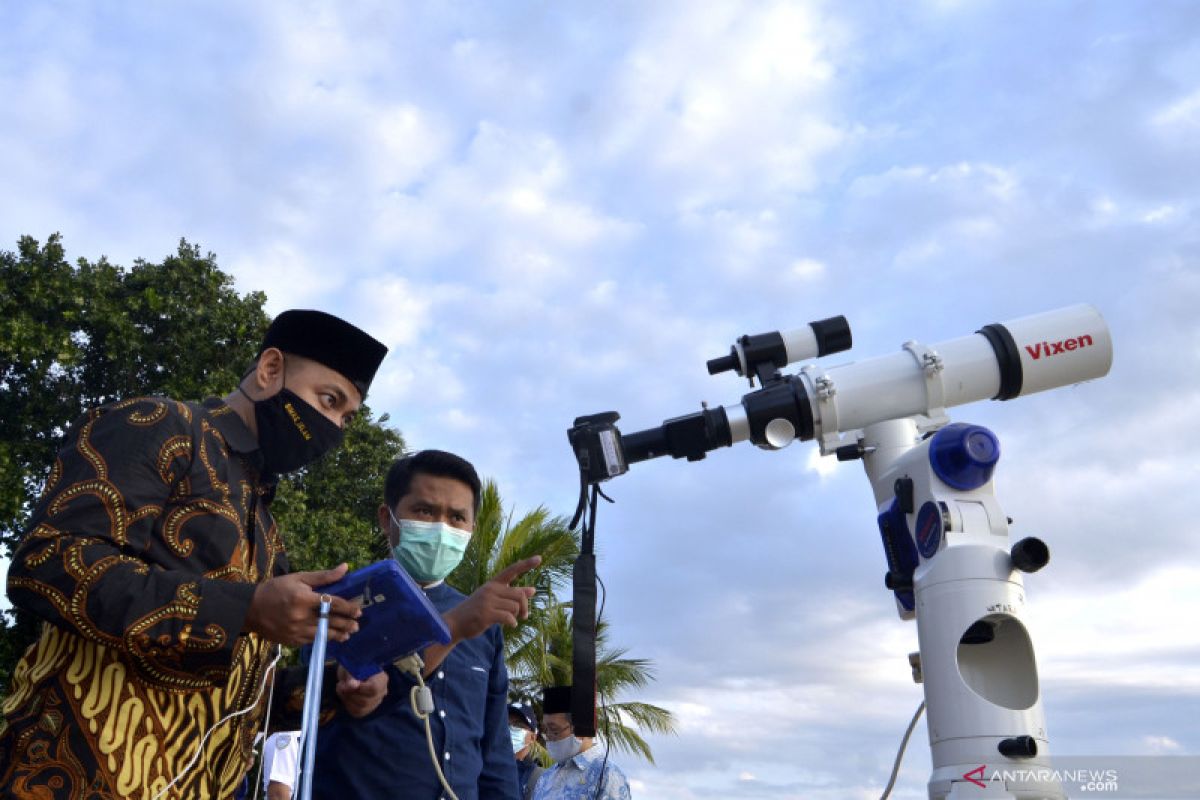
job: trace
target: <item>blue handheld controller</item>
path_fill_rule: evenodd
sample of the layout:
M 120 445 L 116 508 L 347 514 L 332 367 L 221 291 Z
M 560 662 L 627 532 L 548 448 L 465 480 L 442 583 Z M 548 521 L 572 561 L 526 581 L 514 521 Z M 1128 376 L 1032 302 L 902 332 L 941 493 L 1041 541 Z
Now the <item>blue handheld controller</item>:
M 326 655 L 336 659 L 355 679 L 364 680 L 381 671 L 384 665 L 434 643 L 448 644 L 451 638 L 449 629 L 416 582 L 392 559 L 375 563 L 346 575 L 342 580 L 317 589 L 322 592 L 360 602 L 363 612 L 358 621 L 360 629 L 345 642 L 329 641 Z

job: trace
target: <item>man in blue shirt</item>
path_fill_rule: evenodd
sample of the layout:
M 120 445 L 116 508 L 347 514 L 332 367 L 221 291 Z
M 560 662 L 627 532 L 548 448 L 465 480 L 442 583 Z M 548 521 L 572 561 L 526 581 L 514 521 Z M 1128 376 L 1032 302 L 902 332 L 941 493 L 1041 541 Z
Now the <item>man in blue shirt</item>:
M 450 646 L 433 645 L 422 654 L 426 662 L 425 679 L 432 693 L 435 710 L 428 719 L 441 768 L 459 800 L 519 800 L 516 769 L 508 724 L 507 699 L 508 683 L 502 631 L 496 622 L 513 625 L 525 614 L 532 588 L 507 585 L 541 561 L 537 557 L 512 565 L 467 598 L 443 580 L 459 563 L 470 539 L 481 500 L 481 482 L 468 461 L 446 451 L 426 450 L 396 461 L 388 472 L 379 519 L 398 562 L 421 586 L 452 632 Z M 314 797 L 331 800 L 369 800 L 387 798 L 430 800 L 447 797 L 430 757 L 424 722 L 415 715 L 408 698 L 415 679 L 389 666 L 388 695 L 377 711 L 358 720 L 343 715 L 321 728 L 314 778 Z
M 546 687 L 543 693 L 543 710 L 542 731 L 546 739 L 546 750 L 556 763 L 544 772 L 534 789 L 533 800 L 630 800 L 631 796 L 627 780 L 622 771 L 608 759 L 608 753 L 590 737 L 579 738 L 575 736 L 570 710 L 570 686 Z

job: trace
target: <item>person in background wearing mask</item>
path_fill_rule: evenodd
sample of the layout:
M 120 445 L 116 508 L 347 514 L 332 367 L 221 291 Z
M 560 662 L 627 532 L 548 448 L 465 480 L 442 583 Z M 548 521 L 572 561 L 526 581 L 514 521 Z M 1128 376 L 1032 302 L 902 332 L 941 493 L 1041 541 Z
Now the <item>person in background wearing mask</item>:
M 515 758 L 517 765 L 519 790 L 522 800 L 531 800 L 535 786 L 544 769 L 535 758 L 533 745 L 537 738 L 537 729 L 536 718 L 531 706 L 526 703 L 512 703 L 508 706 L 509 728 Z
M 538 555 L 507 567 L 467 598 L 443 581 L 461 561 L 472 534 L 481 501 L 481 482 L 473 466 L 459 456 L 439 450 L 425 450 L 395 461 L 385 479 L 385 502 L 379 509 L 379 522 L 399 563 L 422 588 L 451 631 L 450 645 L 432 645 L 421 654 L 436 710 L 429 716 L 434 746 L 441 768 L 459 800 L 518 800 L 517 775 L 507 723 L 508 681 L 501 624 L 512 626 L 527 615 L 534 588 L 509 585 L 540 562 Z M 433 800 L 444 797 L 443 787 L 432 764 L 423 721 L 416 716 L 408 700 L 415 680 L 388 665 L 388 695 L 377 711 L 361 719 L 336 718 L 321 729 L 314 772 L 314 797 L 320 800 L 382 800 L 399 797 L 409 800 Z
M 89 411 L 68 430 L 41 497 L 8 569 L 7 591 L 12 604 L 44 619 L 41 635 L 17 664 L 0 719 L 0 796 L 23 798 L 170 798 L 231 797 L 251 764 L 254 739 L 267 703 L 261 699 L 275 645 L 311 643 L 316 633 L 321 586 L 341 578 L 347 567 L 289 574 L 284 544 L 269 509 L 278 475 L 298 469 L 340 444 L 343 426 L 359 408 L 387 348 L 350 323 L 320 311 L 291 309 L 272 321 L 255 362 L 232 394 L 196 403 L 148 396 L 114 402 Z M 339 680 L 337 694 L 348 713 L 367 713 L 381 702 L 387 677 L 351 685 Z M 357 628 L 358 605 L 334 597 L 329 623 L 330 637 L 344 642 Z
M 574 729 L 570 712 L 570 686 L 546 687 L 543 693 L 542 731 L 545 737 L 547 752 L 556 763 L 541 776 L 534 791 L 533 800 L 630 800 L 631 796 L 627 780 L 622 771 L 608 759 L 608 754 L 589 737 L 581 738 L 574 737 Z

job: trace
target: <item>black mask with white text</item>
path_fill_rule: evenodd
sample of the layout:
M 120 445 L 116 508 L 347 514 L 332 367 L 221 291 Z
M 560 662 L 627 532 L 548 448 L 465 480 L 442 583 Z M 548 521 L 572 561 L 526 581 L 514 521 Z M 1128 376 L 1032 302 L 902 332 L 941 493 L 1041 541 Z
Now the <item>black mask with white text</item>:
M 254 402 L 259 444 L 264 460 L 265 473 L 286 474 L 307 465 L 341 444 L 343 437 L 342 429 L 307 402 L 288 389 L 282 388 L 276 395 Z

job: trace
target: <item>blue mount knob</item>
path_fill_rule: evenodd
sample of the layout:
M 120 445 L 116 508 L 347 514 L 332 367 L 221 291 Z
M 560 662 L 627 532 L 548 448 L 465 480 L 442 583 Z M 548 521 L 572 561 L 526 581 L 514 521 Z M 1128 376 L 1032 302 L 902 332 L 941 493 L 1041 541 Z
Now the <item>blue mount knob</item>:
M 985 485 L 990 479 L 1000 455 L 1000 445 L 996 436 L 988 429 L 982 426 L 964 423 L 955 423 L 946 426 L 935 433 L 930 442 L 929 455 L 931 465 L 938 478 L 951 487 L 962 490 L 971 490 Z

